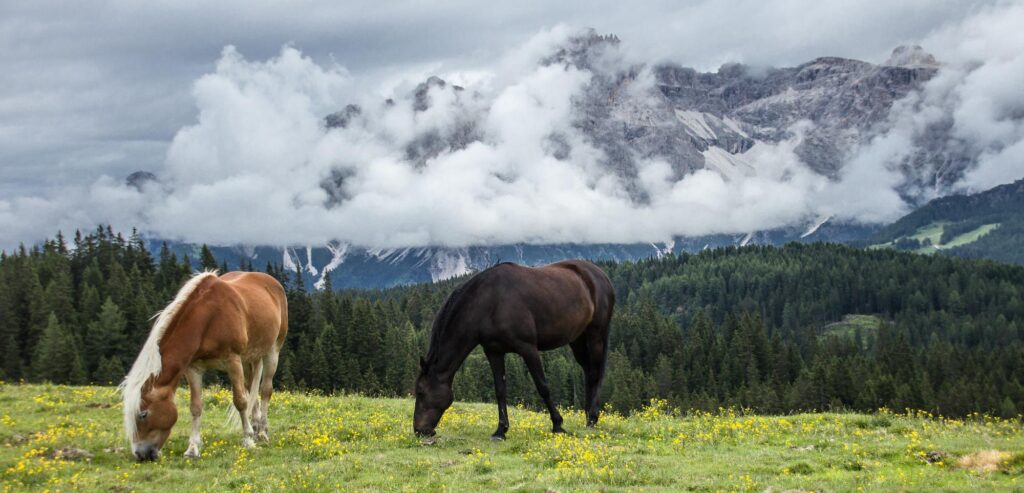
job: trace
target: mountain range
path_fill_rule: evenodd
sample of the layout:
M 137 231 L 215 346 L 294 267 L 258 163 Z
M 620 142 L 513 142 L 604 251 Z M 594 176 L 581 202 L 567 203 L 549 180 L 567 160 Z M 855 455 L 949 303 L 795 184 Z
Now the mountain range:
M 699 170 L 711 170 L 732 181 L 759 174 L 758 166 L 747 153 L 759 143 L 776 144 L 800 136 L 793 152 L 815 173 L 836 181 L 854 152 L 892 128 L 894 107 L 916 92 L 939 72 L 941 63 L 917 46 L 898 46 L 882 65 L 836 57 L 818 58 L 793 67 L 772 68 L 727 63 L 714 72 L 703 72 L 666 61 L 649 67 L 617 59 L 619 38 L 590 31 L 574 35 L 538 63 L 586 70 L 593 74 L 580 94 L 572 99 L 572 123 L 602 155 L 597 165 L 622 179 L 635 202 L 647 200 L 639 179 L 638 160 L 658 159 L 668 163 L 675 180 Z M 359 248 L 343 242 L 288 248 L 240 246 L 214 247 L 214 255 L 234 266 L 240 258 L 252 259 L 259 267 L 267 260 L 302 273 L 308 284 L 323 286 L 328 271 L 335 288 L 367 288 L 446 279 L 501 261 L 536 264 L 569 257 L 624 260 L 731 245 L 780 244 L 791 241 L 867 242 L 882 246 L 899 241 L 903 226 L 843 224 L 827 216 L 809 217 L 789 227 L 687 238 L 678 237 L 662 243 L 605 244 L 520 244 L 459 247 L 425 246 L 394 249 Z M 976 163 L 980 153 L 953 137 L 950 122 L 941 119 L 913 136 L 912 149 L 898 166 L 904 178 L 898 191 L 909 204 L 917 205 L 954 191 L 954 184 Z M 475 91 L 431 76 L 406 95 L 416 112 L 425 112 L 441 100 L 459 111 L 454 124 L 435 128 L 412 138 L 404 147 L 405 160 L 417 167 L 444 153 L 462 149 L 483 138 L 481 114 L 474 110 Z M 352 103 L 323 118 L 324 132 L 341 131 L 382 114 Z M 346 174 L 339 171 L 319 183 L 331 201 L 346 201 Z M 548 137 L 549 153 L 560 160 L 575 151 L 565 137 L 555 132 Z M 137 173 L 128 178 L 132 187 L 159 178 L 147 173 Z M 173 250 L 197 258 L 196 245 L 172 243 Z M 380 102 L 385 108 L 396 103 L 390 99 Z M 162 242 L 151 240 L 154 249 Z
M 746 153 L 759 142 L 774 144 L 794 137 L 794 131 L 804 132 L 794 152 L 814 171 L 835 179 L 854 149 L 889 129 L 892 105 L 920 88 L 938 72 L 941 64 L 918 46 L 898 46 L 883 65 L 836 57 L 821 57 L 794 67 L 775 68 L 729 63 L 708 74 L 673 63 L 660 63 L 651 67 L 653 85 L 641 79 L 644 66 L 613 59 L 620 41 L 614 35 L 601 35 L 591 30 L 573 37 L 539 63 L 586 70 L 593 75 L 580 96 L 573 99 L 574 126 L 605 154 L 601 165 L 628 181 L 638 178 L 637 160 L 656 158 L 669 162 L 676 180 L 698 169 L 711 169 L 731 178 L 757 173 L 757 166 Z M 482 138 L 480 117 L 473 112 L 474 91 L 432 76 L 416 87 L 412 95 L 415 111 L 424 112 L 446 91 L 445 100 L 464 110 L 456 125 L 419 135 L 405 146 L 406 159 L 421 165 L 445 151 L 459 150 Z M 949 122 L 939 122 L 914 138 L 914 151 L 902 164 L 909 198 L 922 185 L 942 191 L 957 181 L 977 157 L 950 137 Z M 353 104 L 324 118 L 327 129 L 343 129 L 369 114 Z M 557 132 L 549 137 L 552 155 L 559 158 L 574 151 Z M 344 196 L 342 176 L 322 183 L 332 197 Z
M 786 228 L 741 235 L 716 235 L 693 238 L 679 238 L 673 242 L 640 244 L 579 244 L 482 246 L 462 248 L 428 247 L 396 249 L 361 249 L 342 244 L 331 244 L 324 247 L 287 248 L 261 247 L 210 247 L 218 262 L 226 262 L 232 268 L 247 260 L 259 268 L 270 262 L 300 273 L 307 285 L 324 288 L 326 273 L 330 272 L 331 284 L 335 289 L 351 288 L 364 289 L 437 281 L 479 270 L 500 261 L 510 261 L 527 265 L 537 265 L 568 258 L 621 261 L 655 257 L 684 252 L 692 253 L 711 248 L 759 244 L 780 245 L 790 242 L 833 242 L 868 248 L 892 248 L 920 253 L 988 259 L 1024 265 L 1024 183 L 1024 179 L 975 194 L 947 196 L 933 200 L 893 223 L 885 226 L 836 225 L 827 221 L 805 228 Z M 200 245 L 170 242 L 169 247 L 180 256 L 188 255 L 193 260 L 199 259 Z M 164 242 L 150 239 L 149 247 L 155 253 Z

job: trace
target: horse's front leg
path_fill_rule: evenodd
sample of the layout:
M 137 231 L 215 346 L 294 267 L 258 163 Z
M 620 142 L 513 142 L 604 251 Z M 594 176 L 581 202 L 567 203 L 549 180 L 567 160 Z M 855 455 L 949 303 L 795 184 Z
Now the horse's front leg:
M 507 411 L 507 392 L 505 366 L 505 354 L 485 351 L 492 370 L 494 381 L 499 416 L 497 429 L 492 436 L 492 440 L 500 441 L 505 439 L 506 432 L 509 428 L 509 423 Z
M 552 433 L 566 433 L 562 426 L 563 419 L 553 401 L 550 394 L 550 389 L 546 380 L 540 355 L 536 348 L 531 347 L 523 350 L 520 354 L 524 360 L 528 368 L 537 389 L 541 397 L 544 401 L 548 409 L 552 422 Z
M 186 458 L 198 459 L 200 455 L 201 440 L 200 427 L 202 412 L 202 373 L 192 367 L 184 372 L 190 389 L 190 409 L 192 418 L 191 427 L 191 432 L 189 440 L 189 446 L 184 454 Z
M 247 448 L 251 448 L 255 446 L 254 438 L 254 432 L 250 420 L 249 406 L 246 381 L 243 365 L 240 356 L 236 355 L 232 355 L 228 358 L 227 367 L 232 387 L 233 395 L 233 402 L 235 407 L 238 412 L 243 432 L 242 446 Z

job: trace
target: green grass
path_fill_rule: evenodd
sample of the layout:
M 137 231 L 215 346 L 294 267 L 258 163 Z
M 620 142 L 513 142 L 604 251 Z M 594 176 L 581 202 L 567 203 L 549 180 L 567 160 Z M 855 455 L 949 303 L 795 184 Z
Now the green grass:
M 842 321 L 829 324 L 823 327 L 822 334 L 846 338 L 854 338 L 856 332 L 859 328 L 862 337 L 876 333 L 881 324 L 882 320 L 876 315 L 855 314 L 849 314 L 844 316 Z
M 573 435 L 550 435 L 547 415 L 514 408 L 508 441 L 495 443 L 488 440 L 496 419 L 493 405 L 456 403 L 441 424 L 436 442 L 428 445 L 411 436 L 411 399 L 376 399 L 354 396 L 326 397 L 280 392 L 271 405 L 271 441 L 252 450 L 241 449 L 238 434 L 222 425 L 229 396 L 225 390 L 207 391 L 203 459 L 194 461 L 183 458 L 189 418 L 185 408 L 159 462 L 138 464 L 130 459 L 121 434 L 119 401 L 111 388 L 0 384 L 0 472 L 4 490 L 198 491 L 247 490 L 268 491 L 334 490 L 351 491 L 785 491 L 1010 491 L 1024 488 L 1024 426 L 1020 421 L 978 417 L 964 421 L 883 413 L 873 415 L 824 413 L 776 417 L 734 415 L 730 412 L 677 415 L 659 403 L 629 418 L 606 414 L 596 430 L 584 429 L 581 413 L 567 412 L 566 427 Z M 977 472 L 956 466 L 958 457 L 990 448 L 1006 452 L 993 472 Z M 91 461 L 62 461 L 49 458 L 54 450 L 67 446 L 81 447 L 94 455 Z
M 918 228 L 915 233 L 907 238 L 915 239 L 923 243 L 926 239 L 930 241 L 930 245 L 914 250 L 915 253 L 924 254 L 930 254 L 934 253 L 939 249 L 953 248 L 965 245 L 976 241 L 980 238 L 999 226 L 999 223 L 989 224 L 983 225 L 971 231 L 957 236 L 945 244 L 940 244 L 941 239 L 945 226 L 951 223 L 944 221 L 938 221 Z M 884 243 L 870 245 L 868 249 L 892 248 L 895 242 L 903 237 L 896 240 Z
M 993 230 L 999 227 L 999 223 L 983 225 L 976 229 L 966 233 L 957 236 L 950 241 L 942 246 L 942 248 L 952 248 L 972 243 Z
M 950 223 L 941 221 L 939 222 L 934 222 L 920 228 L 911 236 L 909 238 L 918 240 L 924 242 L 927 238 L 934 246 L 940 243 L 942 233 L 943 233 L 945 225 Z

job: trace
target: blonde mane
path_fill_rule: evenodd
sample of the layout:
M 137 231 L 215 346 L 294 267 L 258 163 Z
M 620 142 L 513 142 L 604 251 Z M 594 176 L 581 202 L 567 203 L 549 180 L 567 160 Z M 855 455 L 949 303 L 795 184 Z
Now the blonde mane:
M 162 364 L 159 346 L 160 341 L 174 317 L 188 300 L 195 289 L 204 280 L 210 277 L 217 277 L 217 271 L 206 271 L 195 275 L 179 290 L 171 303 L 153 316 L 156 320 L 140 353 L 119 388 L 123 396 L 124 427 L 127 438 L 130 443 L 134 440 L 137 431 L 136 426 L 136 417 L 140 410 L 143 386 L 151 377 L 159 375 L 162 369 Z

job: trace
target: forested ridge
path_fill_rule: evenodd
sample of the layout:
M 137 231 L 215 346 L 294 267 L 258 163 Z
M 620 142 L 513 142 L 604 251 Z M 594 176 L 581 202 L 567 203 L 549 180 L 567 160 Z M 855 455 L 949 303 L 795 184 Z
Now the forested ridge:
M 800 410 L 904 408 L 925 409 L 950 416 L 979 411 L 1013 417 L 1024 408 L 1024 268 L 994 262 L 916 255 L 889 250 L 864 250 L 831 244 L 791 245 L 734 247 L 633 262 L 603 264 L 616 288 L 619 302 L 611 330 L 612 351 L 602 399 L 620 412 L 634 410 L 653 397 L 665 398 L 673 407 L 703 409 L 731 406 L 772 413 Z M 165 249 L 153 258 L 138 235 L 124 237 L 105 227 L 69 240 L 59 235 L 39 246 L 0 254 L 0 380 L 114 384 L 122 378 L 149 331 L 151 315 L 164 306 L 193 271 L 192 262 Z M 426 345 L 433 316 L 451 290 L 466 278 L 383 290 L 341 291 L 310 289 L 280 265 L 266 264 L 257 267 L 283 281 L 288 291 L 291 327 L 276 383 L 280 387 L 377 395 L 408 395 Z M 545 369 L 557 400 L 567 406 L 582 401 L 582 375 L 567 349 L 544 354 Z M 493 401 L 492 375 L 480 351 L 472 354 L 456 378 L 457 399 Z M 537 405 L 538 397 L 522 364 L 509 355 L 509 397 L 528 405 Z M 253 270 L 254 265 L 218 265 L 206 248 L 195 264 L 205 268 Z M 843 324 L 844 315 L 870 315 L 875 324 Z
M 1024 178 L 1015 182 L 998 186 L 972 195 L 952 195 L 935 199 L 874 234 L 871 238 L 857 243 L 863 246 L 875 244 L 891 243 L 896 249 L 911 250 L 933 246 L 931 241 L 924 242 L 909 238 L 920 229 L 936 224 L 942 224 L 942 233 L 939 243 L 945 245 L 959 235 L 970 232 L 987 225 L 995 225 L 993 229 L 966 244 L 936 250 L 937 253 L 966 258 L 985 258 L 1024 265 Z

